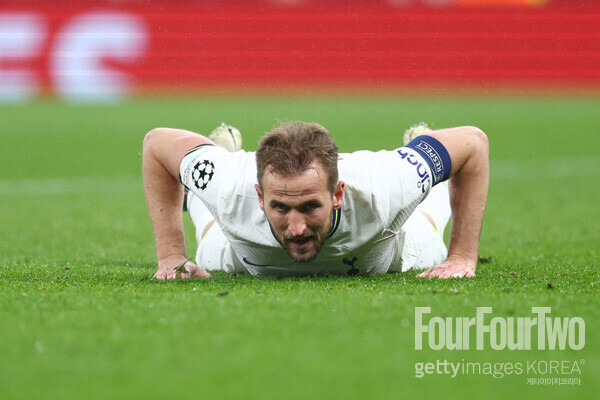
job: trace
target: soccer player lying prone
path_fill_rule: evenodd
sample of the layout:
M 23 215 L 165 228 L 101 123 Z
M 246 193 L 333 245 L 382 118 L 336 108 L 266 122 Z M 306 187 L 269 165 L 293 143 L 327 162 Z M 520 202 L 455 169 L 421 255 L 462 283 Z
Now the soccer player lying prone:
M 263 137 L 256 152 L 241 151 L 241 134 L 236 128 L 222 124 L 207 137 L 189 131 L 166 128 L 155 128 L 145 136 L 143 146 L 143 174 L 145 195 L 153 228 L 158 266 L 154 277 L 158 279 L 212 276 L 206 271 L 248 272 L 255 275 L 377 274 L 415 269 L 424 270 L 417 276 L 430 278 L 473 277 L 475 273 L 480 236 L 489 183 L 489 153 L 487 136 L 476 127 L 462 127 L 432 131 L 424 124 L 413 126 L 405 133 L 404 146 L 390 151 L 360 151 L 339 155 L 336 143 L 325 128 L 316 123 L 292 122 L 274 128 Z M 185 204 L 195 225 L 198 247 L 195 261 L 188 260 L 182 222 L 182 205 L 184 201 L 184 185 L 188 192 Z M 452 222 L 448 249 L 443 242 L 443 229 L 452 215 Z

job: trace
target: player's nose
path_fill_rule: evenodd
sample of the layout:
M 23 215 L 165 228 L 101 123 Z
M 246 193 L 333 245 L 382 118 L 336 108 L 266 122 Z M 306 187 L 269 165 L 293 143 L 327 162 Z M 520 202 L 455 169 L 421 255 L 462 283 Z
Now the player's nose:
M 298 236 L 302 235 L 305 231 L 307 226 L 304 215 L 300 212 L 296 210 L 291 210 L 288 217 L 288 231 L 290 235 L 294 236 Z

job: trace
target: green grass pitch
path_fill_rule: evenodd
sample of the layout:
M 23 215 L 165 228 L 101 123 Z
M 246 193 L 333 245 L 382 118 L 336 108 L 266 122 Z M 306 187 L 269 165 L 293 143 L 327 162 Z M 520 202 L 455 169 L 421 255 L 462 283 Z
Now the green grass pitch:
M 554 398 L 595 399 L 600 388 L 600 313 L 599 309 L 600 211 L 600 102 L 596 97 L 475 96 L 471 97 L 347 96 L 257 96 L 137 99 L 114 105 L 70 105 L 48 100 L 22 105 L 0 105 L 0 399 L 247 399 Z M 278 280 L 216 273 L 212 280 L 161 282 L 148 279 L 155 272 L 153 241 L 141 186 L 141 143 L 144 133 L 157 126 L 179 127 L 206 133 L 222 121 L 238 126 L 244 134 L 245 149 L 255 150 L 260 135 L 278 122 L 297 119 L 319 121 L 331 130 L 343 151 L 399 147 L 404 128 L 423 120 L 438 128 L 468 124 L 481 127 L 489 136 L 491 149 L 491 183 L 480 253 L 481 258 L 476 279 L 431 281 L 417 279 L 413 273 L 368 277 L 326 277 Z M 585 322 L 585 347 L 580 350 L 454 350 L 415 350 L 415 306 L 430 306 L 435 317 L 474 317 L 476 307 L 492 307 L 495 317 L 531 317 L 533 307 L 552 307 L 552 317 L 581 317 Z M 499 364 L 535 363 L 536 369 L 495 377 L 489 374 L 429 375 L 416 378 L 417 363 L 443 361 Z M 530 378 L 580 378 L 578 385 L 532 384 Z M 541 371 L 538 367 L 554 361 L 568 364 L 568 371 Z M 190 254 L 195 250 L 191 225 L 186 221 Z M 581 371 L 571 372 L 574 362 Z

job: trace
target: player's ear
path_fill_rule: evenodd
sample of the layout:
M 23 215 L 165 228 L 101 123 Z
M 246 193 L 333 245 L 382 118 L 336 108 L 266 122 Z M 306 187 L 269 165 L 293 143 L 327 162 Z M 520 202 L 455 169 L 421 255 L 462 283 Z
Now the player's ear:
M 345 184 L 343 181 L 339 181 L 337 185 L 336 186 L 334 193 L 334 204 L 332 208 L 337 209 L 341 208 L 343 200 L 344 190 Z
M 264 199 L 261 188 L 260 187 L 258 184 L 255 184 L 254 186 L 258 196 L 259 201 L 259 205 L 262 211 L 264 212 Z

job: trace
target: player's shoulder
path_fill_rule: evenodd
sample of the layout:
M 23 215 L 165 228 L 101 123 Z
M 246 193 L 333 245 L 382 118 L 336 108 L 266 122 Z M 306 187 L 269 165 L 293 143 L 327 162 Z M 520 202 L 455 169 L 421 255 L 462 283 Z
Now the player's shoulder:
M 365 204 L 381 209 L 383 213 L 394 213 L 412 203 L 418 196 L 422 196 L 430 186 L 430 175 L 426 165 L 412 149 L 401 147 L 393 150 L 369 151 L 360 151 L 342 154 L 338 163 L 340 180 L 344 181 L 346 185 L 345 196 L 358 205 Z
M 230 152 L 220 147 L 212 145 L 208 145 L 195 148 L 188 152 L 181 162 L 180 173 L 180 180 L 184 185 L 192 190 L 196 187 L 200 195 L 206 193 L 209 197 L 214 196 L 217 192 L 222 193 L 234 191 L 242 192 L 253 190 L 253 184 L 256 178 L 255 154 L 242 151 Z
M 393 174 L 395 170 L 394 165 L 398 160 L 398 155 L 396 151 L 382 150 L 377 151 L 363 150 L 350 153 L 341 153 L 339 157 L 338 167 L 341 180 L 356 179 L 362 180 L 366 179 L 383 177 L 387 174 Z
M 347 203 L 355 203 L 357 209 L 367 204 L 374 207 L 376 202 L 372 201 L 376 198 L 388 197 L 392 189 L 390 183 L 396 181 L 395 177 L 398 172 L 393 160 L 394 156 L 388 150 L 376 151 L 362 150 L 356 152 L 340 154 L 338 165 L 339 175 L 339 179 L 345 182 L 345 198 Z
M 212 161 L 224 168 L 233 170 L 237 172 L 244 171 L 248 171 L 248 168 L 252 169 L 256 169 L 255 157 L 255 153 L 242 150 L 231 152 L 221 147 L 209 145 L 199 148 L 193 152 L 197 158 L 207 159 Z

